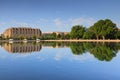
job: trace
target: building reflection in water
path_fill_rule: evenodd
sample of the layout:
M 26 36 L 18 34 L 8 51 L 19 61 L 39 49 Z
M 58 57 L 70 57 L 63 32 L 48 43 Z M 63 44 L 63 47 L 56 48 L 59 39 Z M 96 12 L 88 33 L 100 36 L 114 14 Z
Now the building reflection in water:
M 37 52 L 41 50 L 42 47 L 57 48 L 62 48 L 69 47 L 69 43 L 55 43 L 51 42 L 47 43 L 41 42 L 43 43 L 30 42 L 26 43 L 20 42 L 15 42 L 13 43 L 1 43 L 1 45 L 4 49 L 10 53 L 28 53 L 37 51 Z
M 10 53 L 25 53 L 38 52 L 40 51 L 42 47 L 41 44 L 33 43 L 3 43 L 2 46 L 4 49 Z

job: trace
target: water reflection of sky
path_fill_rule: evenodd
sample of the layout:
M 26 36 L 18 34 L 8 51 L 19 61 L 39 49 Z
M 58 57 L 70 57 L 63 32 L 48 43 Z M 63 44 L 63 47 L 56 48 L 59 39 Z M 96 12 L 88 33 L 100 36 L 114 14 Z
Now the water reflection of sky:
M 105 61 L 100 61 L 88 52 L 85 53 L 81 55 L 75 55 L 72 53 L 70 48 L 45 48 L 45 47 L 41 49 L 40 52 L 36 52 L 24 54 L 20 54 L 16 53 L 13 54 L 9 53 L 2 48 L 0 48 L 0 80 L 12 80 L 10 79 L 17 80 L 25 79 L 34 80 L 38 79 L 47 80 L 62 80 L 60 79 L 64 80 L 68 79 L 69 80 L 81 80 L 79 79 L 86 80 L 107 80 L 105 79 L 112 80 L 119 80 L 120 78 L 120 57 L 120 53 L 118 53 L 116 57 L 115 57 L 110 61 L 109 62 Z

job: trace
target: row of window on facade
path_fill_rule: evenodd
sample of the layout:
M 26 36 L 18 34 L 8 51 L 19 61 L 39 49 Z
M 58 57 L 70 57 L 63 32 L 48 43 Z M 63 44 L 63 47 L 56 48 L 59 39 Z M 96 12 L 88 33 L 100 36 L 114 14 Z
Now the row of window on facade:
M 40 34 L 40 31 L 38 30 L 26 30 L 28 31 L 22 30 L 12 30 L 11 34 L 12 33 L 17 34 Z

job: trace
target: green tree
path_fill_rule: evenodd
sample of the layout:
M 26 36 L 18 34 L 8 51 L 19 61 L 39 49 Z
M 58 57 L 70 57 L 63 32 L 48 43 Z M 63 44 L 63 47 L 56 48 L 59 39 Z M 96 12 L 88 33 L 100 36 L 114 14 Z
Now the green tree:
M 34 40 L 36 40 L 36 35 L 33 35 L 32 38 Z M 26 39 L 25 36 L 24 39 Z
M 70 34 L 66 34 L 65 37 L 65 39 L 70 39 Z
M 65 39 L 65 35 L 63 34 L 61 34 L 62 39 Z
M 49 36 L 51 40 L 52 39 L 56 39 L 57 37 L 55 36 L 57 36 L 55 32 L 54 32 Z
M 119 29 L 116 33 L 116 36 L 115 34 L 116 39 L 120 39 L 120 31 Z
M 94 25 L 89 28 L 90 32 L 95 34 L 97 40 L 98 39 L 99 39 L 100 34 L 99 34 L 101 31 L 101 26 L 103 22 L 103 20 L 99 20 L 99 21 L 94 24 Z
M 57 37 L 57 39 L 62 39 L 62 38 L 61 34 L 58 34 Z
M 109 39 L 114 38 L 115 38 L 115 33 L 116 35 L 117 29 L 116 24 L 111 21 L 112 20 L 107 19 L 103 21 L 105 22 L 103 26 L 102 25 L 102 29 L 101 33 L 100 33 L 103 39 L 105 39 L 106 36 L 110 36 L 107 38 L 111 38 Z
M 113 36 L 115 36 L 117 29 L 116 24 L 111 21 L 112 20 L 106 19 L 104 20 L 100 20 L 94 24 L 94 25 L 89 28 L 91 32 L 93 32 L 98 40 L 100 36 L 101 38 L 102 36 L 102 39 L 108 38 L 112 39 L 110 38 L 116 38 Z M 114 37 L 111 37 L 112 36 Z
M 88 29 L 84 34 L 83 37 L 83 39 L 95 39 L 95 34 L 94 33 L 89 31 Z
M 24 38 L 24 36 L 18 36 L 20 40 L 23 40 Z
M 74 26 L 73 26 L 70 33 L 70 37 L 73 39 L 79 39 L 83 37 L 85 31 L 85 27 L 84 27 L 80 25 L 76 25 Z
M 0 36 L 0 40 L 2 40 L 2 36 Z

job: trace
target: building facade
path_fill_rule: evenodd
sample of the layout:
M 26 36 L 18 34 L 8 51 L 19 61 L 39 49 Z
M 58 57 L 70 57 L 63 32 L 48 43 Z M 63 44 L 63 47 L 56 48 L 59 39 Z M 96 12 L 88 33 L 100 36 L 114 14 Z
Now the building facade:
M 40 29 L 29 28 L 19 27 L 17 28 L 9 28 L 4 31 L 6 32 L 3 32 L 2 36 L 5 38 L 21 38 L 21 37 L 26 39 L 29 38 L 34 38 L 32 37 L 39 38 L 40 37 L 42 33 Z

